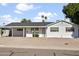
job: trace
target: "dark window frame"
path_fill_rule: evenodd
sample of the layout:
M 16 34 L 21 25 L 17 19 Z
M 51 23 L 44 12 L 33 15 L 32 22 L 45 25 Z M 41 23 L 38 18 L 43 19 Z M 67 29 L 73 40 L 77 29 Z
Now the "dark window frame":
M 17 31 L 23 31 L 23 29 L 21 28 L 17 28 Z
M 35 28 L 35 31 L 39 31 L 39 28 Z
M 59 32 L 59 27 L 50 27 L 50 32 Z
M 34 28 L 31 28 L 31 31 L 34 31 Z
M 66 32 L 74 32 L 74 27 L 66 27 Z

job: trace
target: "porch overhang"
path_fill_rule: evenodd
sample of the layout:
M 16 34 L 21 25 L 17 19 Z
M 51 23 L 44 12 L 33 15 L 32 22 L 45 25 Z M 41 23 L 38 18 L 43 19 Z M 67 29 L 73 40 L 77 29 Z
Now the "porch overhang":
M 31 27 L 36 28 L 38 27 L 39 28 L 46 28 L 48 26 L 5 26 L 8 28 L 33 28 Z

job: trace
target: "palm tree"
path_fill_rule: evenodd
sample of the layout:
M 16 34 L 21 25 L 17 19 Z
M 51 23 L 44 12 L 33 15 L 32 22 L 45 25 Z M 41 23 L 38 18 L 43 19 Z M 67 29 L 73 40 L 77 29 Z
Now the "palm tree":
M 43 18 L 44 18 L 44 15 L 40 16 Z
M 47 20 L 47 16 L 42 15 L 41 18 L 42 18 L 42 22 L 46 22 L 44 21 Z M 45 27 L 44 29 L 43 27 L 43 31 L 45 31 Z M 45 36 L 45 32 L 44 33 L 44 38 Z M 45 26 L 45 23 L 44 24 Z
M 41 17 L 43 22 L 45 22 L 46 19 L 47 21 L 47 16 L 42 15 Z
M 42 22 L 44 22 L 44 15 L 42 15 L 41 18 L 42 18 Z
M 47 16 L 45 16 L 45 20 L 47 20 Z

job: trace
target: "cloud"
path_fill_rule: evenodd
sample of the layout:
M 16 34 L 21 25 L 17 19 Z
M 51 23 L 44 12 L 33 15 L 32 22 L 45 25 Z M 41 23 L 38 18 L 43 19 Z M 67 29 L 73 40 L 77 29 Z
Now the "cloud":
M 52 16 L 52 13 L 50 12 L 39 12 L 38 15 L 39 16 L 43 15 L 46 16 Z
M 65 21 L 70 22 L 70 19 L 68 18 L 66 18 Z
M 68 4 L 69 3 L 65 3 L 64 6 L 67 6 Z
M 16 6 L 17 10 L 23 11 L 27 11 L 33 8 L 33 5 L 31 4 L 19 4 Z
M 18 22 L 19 20 L 18 21 L 16 16 L 15 18 L 10 15 L 2 15 L 4 16 L 0 16 L 0 22 L 2 23 L 1 26 L 3 23 L 7 24 L 13 22 Z
M 13 12 L 20 14 L 26 11 L 28 11 L 34 8 L 34 5 L 30 4 L 24 4 L 26 3 L 22 4 L 24 3 L 20 3 L 16 5 L 16 11 Z
M 36 22 L 41 22 L 42 20 L 41 15 L 47 16 L 47 21 L 51 19 L 55 16 L 56 16 L 58 15 L 54 12 L 55 13 L 49 12 L 40 12 L 36 15 L 38 16 L 36 16 L 32 19 Z
M 22 12 L 18 10 L 14 10 L 14 12 L 18 14 L 22 14 Z
M 2 6 L 7 6 L 7 3 L 1 3 Z

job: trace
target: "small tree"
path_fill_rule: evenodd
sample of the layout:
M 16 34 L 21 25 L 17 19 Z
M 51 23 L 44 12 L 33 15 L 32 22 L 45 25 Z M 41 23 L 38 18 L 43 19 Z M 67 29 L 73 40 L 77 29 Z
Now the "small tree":
M 21 23 L 26 22 L 28 21 L 24 18 L 24 19 L 21 20 Z
M 2 37 L 3 32 L 2 27 L 0 30 L 0 34 Z
M 27 19 L 27 22 L 31 22 L 30 18 L 28 21 Z
M 21 23 L 30 22 L 32 21 L 29 19 L 25 19 L 25 18 L 21 20 Z

